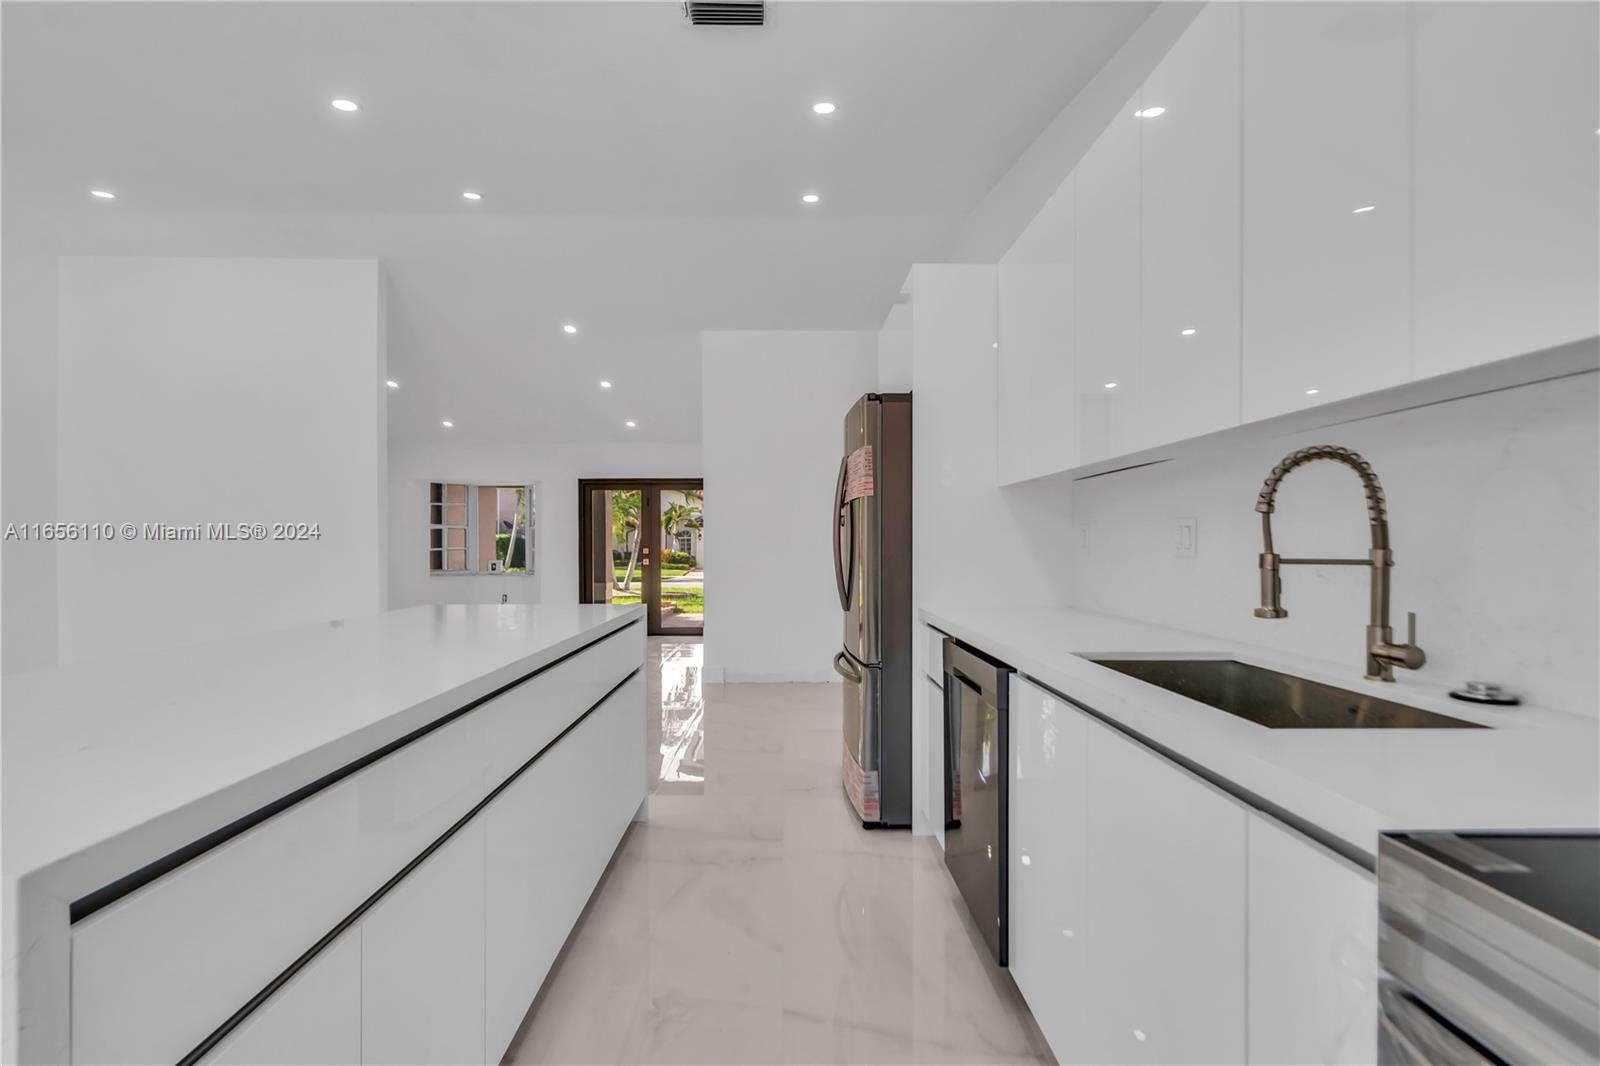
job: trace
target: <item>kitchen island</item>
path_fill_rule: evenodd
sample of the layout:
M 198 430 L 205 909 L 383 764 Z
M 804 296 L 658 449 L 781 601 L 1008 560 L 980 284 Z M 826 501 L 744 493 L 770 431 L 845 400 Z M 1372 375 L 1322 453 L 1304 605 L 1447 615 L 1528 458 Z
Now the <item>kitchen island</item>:
M 1384 831 L 1571 830 L 1600 826 L 1600 725 L 1593 716 L 1531 706 L 1485 707 L 1450 699 L 1446 680 L 1423 673 L 1387 683 L 1362 680 L 1359 661 L 1336 664 L 1085 611 L 969 609 L 956 606 L 922 610 L 930 666 L 936 635 L 945 633 L 1015 668 L 1010 690 L 1009 932 L 1011 972 L 1060 1062 L 1374 1062 L 1377 1027 L 1377 893 L 1371 869 Z M 1270 728 L 1098 664 L 1095 660 L 1232 660 L 1418 708 L 1480 728 Z M 938 749 L 942 711 L 931 688 L 924 726 L 930 748 Z
M 431 606 L 5 679 L 4 694 L 5 1060 L 31 1062 L 498 1061 L 645 794 L 642 608 L 595 605 Z

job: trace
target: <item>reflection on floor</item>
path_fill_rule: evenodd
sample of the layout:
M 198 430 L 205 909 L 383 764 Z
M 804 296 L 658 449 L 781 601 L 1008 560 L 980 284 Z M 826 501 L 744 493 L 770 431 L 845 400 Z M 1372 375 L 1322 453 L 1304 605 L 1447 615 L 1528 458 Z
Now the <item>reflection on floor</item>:
M 864 831 L 852 813 L 839 782 L 840 688 L 832 685 L 701 685 L 702 645 L 677 638 L 651 638 L 649 664 L 652 720 L 649 820 L 632 829 L 506 1059 L 515 1063 L 999 1063 L 1052 1061 L 1007 976 L 990 962 L 929 840 L 894 831 Z
M 648 770 L 647 785 L 653 793 L 704 793 L 704 702 L 702 692 L 703 642 L 653 638 L 650 642 L 650 662 L 646 696 L 650 707 L 660 706 L 659 716 L 651 714 L 647 749 L 653 764 Z

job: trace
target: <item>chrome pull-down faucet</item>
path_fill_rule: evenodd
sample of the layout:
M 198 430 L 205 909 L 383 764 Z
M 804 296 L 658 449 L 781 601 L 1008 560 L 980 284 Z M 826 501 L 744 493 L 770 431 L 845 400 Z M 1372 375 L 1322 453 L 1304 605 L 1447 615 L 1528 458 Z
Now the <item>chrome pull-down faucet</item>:
M 1353 565 L 1370 567 L 1371 607 L 1367 635 L 1366 679 L 1393 682 L 1393 666 L 1416 670 L 1427 661 L 1424 652 L 1416 644 L 1416 615 L 1409 613 L 1407 643 L 1395 644 L 1390 623 L 1390 573 L 1393 563 L 1389 542 L 1385 495 L 1372 465 L 1350 449 L 1329 445 L 1318 445 L 1291 452 L 1269 473 L 1260 492 L 1255 509 L 1262 514 L 1263 550 L 1259 561 L 1262 605 L 1253 612 L 1259 618 L 1280 619 L 1288 616 L 1281 604 L 1281 567 L 1287 565 Z M 1371 542 L 1367 559 L 1311 558 L 1284 558 L 1274 552 L 1271 523 L 1276 493 L 1284 477 L 1294 470 L 1316 460 L 1332 460 L 1350 467 L 1360 477 L 1365 491 Z

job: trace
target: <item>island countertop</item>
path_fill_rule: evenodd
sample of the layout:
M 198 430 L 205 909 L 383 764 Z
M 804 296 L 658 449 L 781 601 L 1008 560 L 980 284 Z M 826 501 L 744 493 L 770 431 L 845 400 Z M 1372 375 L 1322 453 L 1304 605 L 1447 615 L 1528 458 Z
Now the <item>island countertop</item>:
M 1372 861 L 1381 830 L 1590 829 L 1600 826 L 1600 720 L 1532 706 L 1497 708 L 1451 700 L 1445 681 L 1422 672 L 1387 683 L 1363 680 L 1359 665 L 1332 663 L 1111 616 L 1068 609 L 1011 610 L 940 605 L 920 610 L 922 621 L 994 656 L 1046 688 L 1069 698 L 1110 723 L 1234 786 Z M 1099 665 L 1090 658 L 1231 658 L 1358 692 L 1366 692 L 1488 727 L 1484 729 L 1270 729 Z
M 76 898 L 228 823 L 642 618 L 640 606 L 545 604 L 420 606 L 377 615 L 6 677 L 3 685 L 4 875 L 9 887 L 28 877 L 57 899 Z

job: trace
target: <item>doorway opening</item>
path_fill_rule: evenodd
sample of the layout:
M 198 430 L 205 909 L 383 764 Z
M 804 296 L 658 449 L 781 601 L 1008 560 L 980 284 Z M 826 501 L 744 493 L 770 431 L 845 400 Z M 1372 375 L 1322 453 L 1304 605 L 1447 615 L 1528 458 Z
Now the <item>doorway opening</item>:
M 646 479 L 613 478 L 579 480 L 580 603 L 644 603 L 649 635 L 703 636 L 705 550 L 702 479 Z

